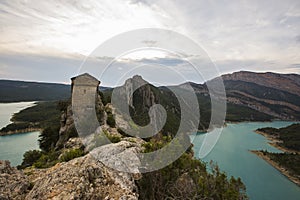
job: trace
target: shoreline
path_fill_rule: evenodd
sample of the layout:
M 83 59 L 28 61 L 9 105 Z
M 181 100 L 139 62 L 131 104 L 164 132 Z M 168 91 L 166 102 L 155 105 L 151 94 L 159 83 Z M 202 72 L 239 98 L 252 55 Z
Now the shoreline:
M 267 121 L 269 120 L 262 121 L 258 121 L 254 120 L 255 121 L 244 120 L 246 121 L 225 121 L 225 124 L 233 124 L 248 123 L 257 123 L 255 122 L 260 123 L 270 123 L 278 121 L 281 122 L 289 122 L 296 123 L 300 123 L 300 121 L 288 120 L 271 120 Z
M 273 137 L 270 135 L 264 132 L 255 130 L 254 132 L 263 136 L 268 140 L 270 141 L 267 143 L 274 147 L 284 152 L 285 153 L 300 153 L 300 152 L 293 150 L 288 149 L 277 144 L 281 142 L 281 141 L 274 137 Z
M 268 163 L 276 169 L 282 174 L 286 177 L 291 181 L 300 187 L 300 180 L 292 175 L 290 173 L 286 168 L 282 167 L 276 162 L 272 160 L 266 155 L 262 154 L 264 153 L 258 150 L 248 150 L 252 153 L 256 155 L 267 162 Z
M 40 131 L 41 133 L 42 129 L 40 128 L 27 128 L 25 129 L 16 130 L 12 131 L 4 132 L 0 132 L 0 137 L 3 136 L 7 136 L 11 135 L 20 134 L 31 132 Z

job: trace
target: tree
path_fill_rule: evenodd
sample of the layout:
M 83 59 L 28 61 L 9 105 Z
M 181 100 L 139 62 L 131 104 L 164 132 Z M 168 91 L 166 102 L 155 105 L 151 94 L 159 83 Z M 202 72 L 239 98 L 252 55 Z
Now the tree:
M 42 150 L 48 152 L 55 147 L 55 145 L 57 142 L 59 138 L 59 127 L 54 127 L 56 128 L 50 127 L 46 127 L 39 136 L 39 145 Z
M 25 152 L 23 156 L 23 160 L 21 165 L 17 167 L 19 168 L 17 169 L 23 169 L 29 166 L 31 166 L 42 156 L 42 152 L 38 150 L 30 150 L 26 152 Z

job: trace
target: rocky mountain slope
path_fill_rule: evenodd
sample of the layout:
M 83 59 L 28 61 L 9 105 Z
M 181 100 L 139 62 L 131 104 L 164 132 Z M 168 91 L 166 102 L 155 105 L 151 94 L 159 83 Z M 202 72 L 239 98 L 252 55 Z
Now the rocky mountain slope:
M 227 96 L 228 102 L 237 105 L 241 105 L 253 109 L 257 111 L 268 115 L 275 119 L 290 120 L 300 120 L 300 75 L 290 74 L 263 73 L 243 72 L 244 71 L 222 76 L 225 85 Z
M 222 75 L 226 92 L 227 106 L 226 121 L 266 121 L 279 119 L 280 120 L 300 120 L 300 75 L 292 74 L 260 73 L 248 72 L 241 71 L 231 74 Z M 124 95 L 124 102 L 128 102 L 130 109 L 130 113 L 132 118 L 136 123 L 142 125 L 150 123 L 148 113 L 151 105 L 160 104 L 166 109 L 168 116 L 163 130 L 167 132 L 176 132 L 180 119 L 181 109 L 178 101 L 175 95 L 169 88 L 180 90 L 186 89 L 188 84 L 193 88 L 197 96 L 200 110 L 200 119 L 199 130 L 206 130 L 210 121 L 210 110 L 211 102 L 207 84 L 186 83 L 181 85 L 169 87 L 156 87 L 148 83 L 139 76 L 136 76 L 127 80 L 122 87 L 125 92 L 133 89 L 133 82 L 138 81 L 146 84 L 135 91 L 132 100 Z M 105 95 L 110 96 L 111 94 L 106 91 Z M 215 79 L 208 81 L 213 84 Z M 147 97 L 147 101 L 142 98 Z
M 268 73 L 259 73 L 242 71 L 230 74 L 222 75 L 227 97 L 227 120 L 230 121 L 260 121 L 276 119 L 285 120 L 300 120 L 300 75 L 294 74 L 281 74 L 266 72 Z M 199 96 L 208 96 L 209 94 L 206 84 L 200 84 L 190 83 Z M 214 85 L 214 78 L 208 82 Z M 239 115 L 237 111 L 239 111 Z

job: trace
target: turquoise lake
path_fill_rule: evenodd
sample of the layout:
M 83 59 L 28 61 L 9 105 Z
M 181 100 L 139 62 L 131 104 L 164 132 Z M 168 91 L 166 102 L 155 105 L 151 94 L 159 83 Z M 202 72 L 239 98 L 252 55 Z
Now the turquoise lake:
M 5 136 L 0 136 L 0 160 L 9 160 L 12 166 L 15 166 L 21 164 L 24 152 L 30 150 L 39 149 L 38 142 L 38 138 L 39 132 L 31 132 L 27 133 L 17 134 Z M 10 123 L 10 118 L 12 117 L 13 113 L 17 113 L 21 110 L 34 105 L 34 102 L 21 102 L 17 103 L 0 103 L 0 129 Z
M 225 127 L 220 135 L 219 139 L 214 147 L 206 156 L 201 159 L 208 163 L 212 160 L 217 163 L 221 170 L 226 172 L 227 175 L 236 177 L 240 177 L 246 186 L 248 195 L 250 199 L 259 200 L 279 200 L 283 199 L 288 200 L 300 200 L 300 187 L 289 180 L 277 170 L 270 165 L 265 161 L 249 151 L 250 150 L 259 150 L 263 149 L 272 152 L 281 152 L 281 151 L 270 145 L 265 137 L 254 132 L 257 128 L 268 127 L 273 127 L 278 128 L 290 125 L 292 122 L 273 121 L 264 123 L 260 122 L 239 123 L 235 124 L 229 124 Z M 192 136 L 193 140 L 195 156 L 197 158 L 202 157 L 200 151 L 205 135 L 206 134 L 196 134 Z

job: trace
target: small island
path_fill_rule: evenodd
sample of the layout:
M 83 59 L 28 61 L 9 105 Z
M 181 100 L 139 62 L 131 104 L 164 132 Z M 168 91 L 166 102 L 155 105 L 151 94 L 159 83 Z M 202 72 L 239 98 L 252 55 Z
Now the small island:
M 258 129 L 255 132 L 264 136 L 269 140 L 270 140 L 270 144 L 279 149 L 285 153 L 274 153 L 263 150 L 250 151 L 262 158 L 278 170 L 287 177 L 293 182 L 299 186 L 300 186 L 300 153 L 299 155 L 300 149 L 300 125 L 298 122 L 297 124 L 293 124 L 289 126 L 277 129 L 269 127 Z

